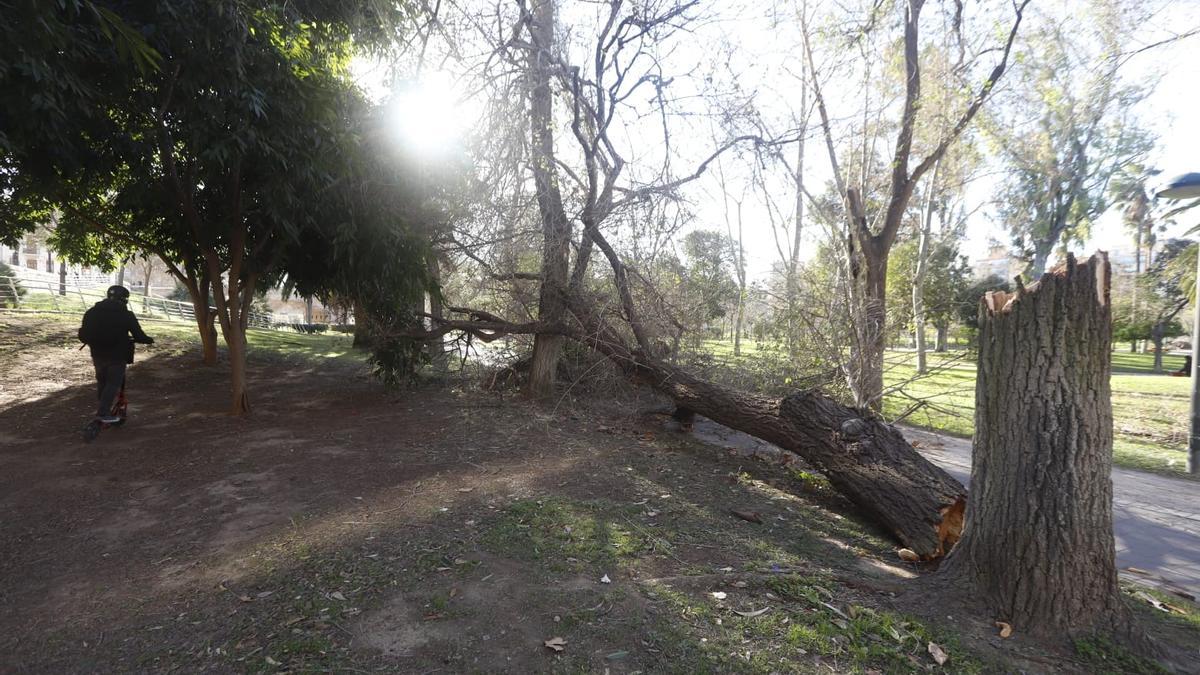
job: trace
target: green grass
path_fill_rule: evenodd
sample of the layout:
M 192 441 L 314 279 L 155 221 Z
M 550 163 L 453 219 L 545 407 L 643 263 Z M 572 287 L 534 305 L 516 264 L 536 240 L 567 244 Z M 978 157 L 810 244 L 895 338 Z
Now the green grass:
M 1120 466 L 1186 477 L 1186 448 L 1189 413 L 1190 379 L 1132 373 L 1151 372 L 1153 357 L 1147 354 L 1116 353 L 1114 357 L 1114 373 L 1111 380 L 1114 427 L 1114 462 Z M 916 378 L 915 354 L 907 352 L 890 352 L 886 358 L 885 387 L 902 387 L 884 399 L 884 416 L 895 418 L 911 408 L 917 398 L 926 402 L 906 419 L 906 423 L 962 437 L 970 437 L 974 429 L 975 364 L 962 352 L 929 355 L 930 374 Z M 1178 365 L 1167 362 L 1168 369 L 1182 365 L 1182 359 Z
M 1112 400 L 1114 423 L 1114 461 L 1116 465 L 1186 478 L 1186 450 L 1189 413 L 1190 379 L 1153 374 L 1153 355 L 1117 351 L 1113 353 Z M 896 389 L 884 398 L 884 415 L 891 420 L 901 416 L 920 403 L 903 421 L 907 424 L 969 439 L 974 430 L 975 364 L 967 351 L 928 354 L 929 374 L 916 377 L 915 352 L 891 351 L 885 357 L 885 388 Z M 734 357 L 732 343 L 727 341 L 706 341 L 702 347 L 727 368 L 750 368 L 764 356 L 780 354 L 777 348 L 747 340 L 742 343 L 741 356 Z M 1170 372 L 1183 366 L 1183 357 L 1168 354 L 1164 359 L 1164 370 Z
M 246 332 L 251 355 L 258 353 L 268 353 L 289 360 L 309 360 L 316 361 L 331 360 L 349 364 L 363 362 L 365 353 L 352 347 L 353 337 L 348 334 L 331 332 L 310 335 L 288 330 L 272 330 L 251 328 Z M 199 338 L 196 327 L 189 322 L 161 320 L 143 320 L 143 328 L 150 336 L 169 335 L 177 340 L 199 346 Z M 224 349 L 224 341 L 219 337 L 218 342 L 220 348 Z

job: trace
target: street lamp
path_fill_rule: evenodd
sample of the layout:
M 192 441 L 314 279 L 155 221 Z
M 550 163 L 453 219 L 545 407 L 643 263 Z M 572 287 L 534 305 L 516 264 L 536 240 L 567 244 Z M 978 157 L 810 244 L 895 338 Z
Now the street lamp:
M 1192 335 L 1191 408 L 1191 426 L 1189 438 L 1187 468 L 1188 472 L 1192 474 L 1200 473 L 1200 302 L 1196 302 Z M 1179 199 L 1200 198 L 1200 173 L 1193 172 L 1180 175 L 1171 179 L 1157 192 L 1156 196 L 1174 200 Z M 1197 284 L 1200 284 L 1200 255 L 1197 255 Z M 1196 297 L 1200 301 L 1200 293 Z

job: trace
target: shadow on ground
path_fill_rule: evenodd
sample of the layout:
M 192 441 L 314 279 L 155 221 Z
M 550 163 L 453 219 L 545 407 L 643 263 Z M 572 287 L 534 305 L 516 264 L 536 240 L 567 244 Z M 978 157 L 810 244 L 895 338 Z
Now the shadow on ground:
M 166 343 L 130 370 L 131 422 L 85 446 L 78 436 L 94 398 L 85 357 L 68 349 L 68 338 L 56 334 L 49 347 L 0 350 L 0 367 L 26 367 L 26 377 L 58 383 L 0 400 L 0 672 L 266 671 L 503 672 L 797 672 L 842 671 L 923 672 L 933 664 L 925 645 L 936 640 L 950 652 L 959 672 L 978 671 L 999 658 L 1010 664 L 1012 647 L 959 642 L 950 629 L 904 615 L 890 600 L 899 582 L 915 572 L 892 564 L 891 547 L 819 478 L 745 459 L 632 419 L 599 419 L 582 410 L 550 413 L 502 397 L 428 387 L 390 394 L 346 365 L 257 357 L 251 367 L 253 416 L 229 418 L 223 370 L 198 367 L 194 346 Z M 563 638 L 563 652 L 544 646 L 551 638 Z M 732 510 L 755 515 L 758 523 L 736 518 Z

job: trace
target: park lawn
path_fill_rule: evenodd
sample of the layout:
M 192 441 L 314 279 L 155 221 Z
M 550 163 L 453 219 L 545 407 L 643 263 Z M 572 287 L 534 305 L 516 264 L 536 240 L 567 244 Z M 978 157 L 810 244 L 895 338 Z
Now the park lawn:
M 1116 353 L 1114 357 L 1114 373 L 1111 380 L 1114 423 L 1114 460 L 1116 465 L 1186 477 L 1186 452 L 1190 379 L 1137 373 L 1151 373 L 1153 358 L 1148 354 Z M 927 402 L 906 418 L 905 423 L 968 438 L 973 433 L 975 365 L 964 352 L 930 355 L 931 373 L 925 377 L 915 379 L 915 354 L 908 352 L 890 352 L 884 382 L 894 393 L 885 397 L 884 415 L 893 419 L 911 408 L 919 399 Z M 1169 370 L 1182 366 L 1182 357 L 1168 357 L 1165 366 Z
M 1112 400 L 1114 419 L 1114 463 L 1120 466 L 1176 476 L 1186 476 L 1186 453 L 1190 379 L 1152 374 L 1153 355 L 1118 351 L 1113 353 Z M 910 351 L 890 351 L 886 356 L 885 386 L 891 393 L 885 395 L 884 416 L 894 420 L 907 413 L 905 424 L 962 437 L 971 437 L 974 429 L 975 365 L 969 352 L 957 350 L 945 353 L 929 353 L 930 374 L 916 378 L 915 353 Z M 732 341 L 706 341 L 702 347 L 723 365 L 735 368 L 765 354 L 779 352 L 772 346 L 744 340 L 740 357 L 734 357 Z M 1183 367 L 1183 356 L 1166 355 L 1163 369 L 1170 371 Z
M 257 351 L 269 354 L 276 358 L 324 361 L 331 360 L 348 364 L 364 363 L 366 352 L 352 348 L 353 335 L 329 331 L 323 333 L 310 335 L 290 330 L 273 330 L 252 328 L 247 330 L 247 339 L 251 354 Z M 178 340 L 196 346 L 200 345 L 196 326 L 187 322 L 168 320 L 143 320 L 143 329 L 151 336 L 167 334 Z M 225 347 L 223 339 L 218 338 L 219 349 L 223 351 Z

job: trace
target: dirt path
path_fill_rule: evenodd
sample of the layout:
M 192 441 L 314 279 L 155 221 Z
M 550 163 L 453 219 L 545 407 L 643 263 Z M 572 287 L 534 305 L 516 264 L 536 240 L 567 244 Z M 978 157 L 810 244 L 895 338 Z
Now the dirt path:
M 253 416 L 230 419 L 223 367 L 202 368 L 195 343 L 165 337 L 130 370 L 131 422 L 85 446 L 78 437 L 96 396 L 86 358 L 65 321 L 0 315 L 0 492 L 0 673 L 147 672 L 383 672 L 392 673 L 677 672 L 926 672 L 934 665 L 925 645 L 936 641 L 951 653 L 958 670 L 1095 671 L 1070 653 L 996 637 L 990 618 L 959 613 L 947 622 L 943 606 L 921 619 L 894 597 L 920 569 L 896 561 L 891 542 L 881 537 L 821 480 L 727 452 L 652 423 L 566 404 L 549 411 L 500 395 L 447 386 L 389 392 L 347 364 L 251 352 Z M 554 636 L 567 643 L 562 653 L 544 646 Z M 640 402 L 622 398 L 617 409 L 636 410 Z M 1180 645 L 1196 636 L 1180 623 Z

